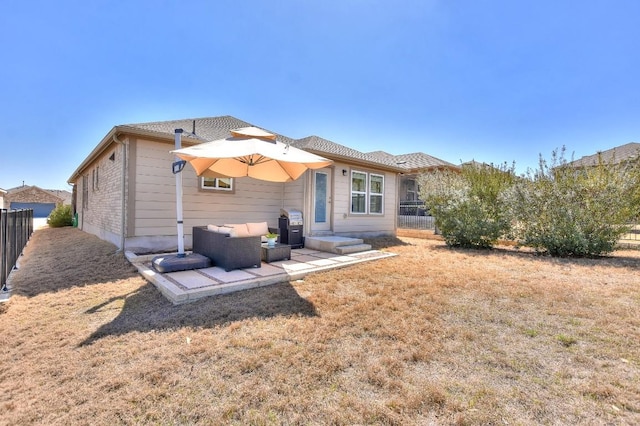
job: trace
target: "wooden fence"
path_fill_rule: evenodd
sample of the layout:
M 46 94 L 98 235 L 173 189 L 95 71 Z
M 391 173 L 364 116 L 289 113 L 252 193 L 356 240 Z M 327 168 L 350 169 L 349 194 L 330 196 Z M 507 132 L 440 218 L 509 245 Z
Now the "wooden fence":
M 0 209 L 0 286 L 3 291 L 8 291 L 6 282 L 10 272 L 14 267 L 18 258 L 33 232 L 33 209 L 13 210 Z

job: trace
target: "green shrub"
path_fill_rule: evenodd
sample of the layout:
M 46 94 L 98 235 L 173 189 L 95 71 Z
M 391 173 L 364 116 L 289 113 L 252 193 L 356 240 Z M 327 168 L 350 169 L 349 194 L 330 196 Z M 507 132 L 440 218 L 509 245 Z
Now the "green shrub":
M 514 183 L 513 165 L 510 169 L 505 165 L 498 167 L 483 165 L 462 166 L 460 171 L 441 170 L 423 174 L 418 178 L 421 198 L 425 200 L 435 218 L 435 222 L 447 245 L 474 248 L 488 248 L 493 246 L 499 238 L 508 232 L 510 222 L 503 199 L 502 193 Z
M 50 227 L 57 227 L 72 226 L 73 223 L 72 210 L 70 205 L 58 205 L 51 213 L 47 221 Z
M 597 256 L 613 251 L 618 240 L 630 228 L 626 225 L 638 217 L 639 168 L 637 161 L 620 164 L 599 162 L 596 166 L 578 168 L 568 167 L 563 151 L 554 151 L 550 165 L 541 158 L 538 170 L 528 172 L 527 179 L 520 180 L 508 193 L 510 209 L 513 222 L 512 234 L 523 245 L 532 247 L 537 251 L 556 256 Z

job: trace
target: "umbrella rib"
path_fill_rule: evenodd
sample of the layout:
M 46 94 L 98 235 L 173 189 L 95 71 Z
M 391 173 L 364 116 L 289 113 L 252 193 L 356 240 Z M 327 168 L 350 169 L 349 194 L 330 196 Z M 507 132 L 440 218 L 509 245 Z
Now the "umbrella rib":
M 240 161 L 250 166 L 260 164 L 265 162 L 272 161 L 272 159 L 261 155 L 254 161 L 254 155 L 248 155 L 250 156 L 246 156 L 237 158 L 239 162 Z

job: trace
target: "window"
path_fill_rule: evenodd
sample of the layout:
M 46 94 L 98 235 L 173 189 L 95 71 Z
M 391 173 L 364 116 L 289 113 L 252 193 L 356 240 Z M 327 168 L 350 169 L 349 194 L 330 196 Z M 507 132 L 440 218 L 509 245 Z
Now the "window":
M 91 188 L 95 191 L 99 189 L 99 166 L 96 166 L 94 170 L 93 171 L 93 179 L 92 185 L 93 183 L 93 188 Z
M 384 175 L 356 171 L 352 171 L 351 178 L 351 213 L 356 214 L 383 214 L 384 194 Z
M 384 176 L 380 175 L 372 174 L 370 175 L 369 196 L 369 213 L 374 214 L 383 214 L 383 198 L 384 180 Z
M 233 191 L 233 178 L 215 178 L 201 177 L 201 189 L 206 190 L 229 191 Z
M 89 179 L 87 175 L 83 175 L 82 186 L 82 208 L 87 210 L 88 206 L 88 193 Z
M 366 189 L 367 173 L 352 171 L 351 196 L 351 213 L 366 214 L 366 198 L 367 194 Z
M 406 182 L 406 193 L 405 200 L 408 201 L 414 201 L 418 200 L 417 191 L 418 193 L 419 188 L 417 188 L 416 180 L 412 179 L 408 179 L 404 182 Z

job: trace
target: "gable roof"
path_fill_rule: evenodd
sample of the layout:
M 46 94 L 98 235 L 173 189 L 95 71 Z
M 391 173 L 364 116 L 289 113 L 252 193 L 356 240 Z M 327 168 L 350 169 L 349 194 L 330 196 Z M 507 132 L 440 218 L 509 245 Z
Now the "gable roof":
M 129 134 L 159 138 L 169 141 L 175 138 L 175 129 L 181 128 L 186 132 L 181 140 L 186 144 L 195 144 L 229 137 L 230 130 L 245 127 L 256 127 L 276 135 L 277 140 L 307 151 L 319 154 L 331 159 L 340 159 L 358 164 L 362 164 L 400 173 L 406 170 L 394 162 L 376 157 L 316 136 L 311 136 L 300 139 L 295 139 L 245 121 L 228 115 L 215 117 L 193 118 L 164 121 L 128 124 L 114 126 L 110 131 L 85 159 L 67 181 L 71 184 L 86 167 L 111 145 L 120 134 Z
M 586 156 L 568 163 L 566 166 L 573 167 L 595 166 L 599 163 L 600 159 L 605 163 L 615 162 L 617 164 L 637 158 L 640 156 L 640 143 L 632 142 L 608 150 L 602 151 L 592 155 Z
M 405 154 L 394 156 L 398 163 L 403 164 L 408 169 L 412 171 L 437 168 L 453 168 L 457 169 L 458 167 L 453 164 L 424 153 L 422 152 L 414 152 L 416 153 Z
M 291 138 L 238 119 L 231 116 L 220 116 L 195 119 L 187 119 L 147 123 L 131 124 L 119 127 L 123 129 L 128 128 L 154 132 L 161 134 L 169 134 L 173 137 L 176 128 L 180 128 L 193 134 L 194 127 L 197 138 L 207 141 L 228 138 L 230 130 L 246 127 L 256 127 L 276 135 L 276 139 L 300 149 L 330 157 L 359 162 L 379 167 L 400 169 L 394 161 L 390 161 L 363 153 L 359 151 L 314 135 L 299 139 Z
M 442 168 L 449 168 L 458 169 L 459 167 L 453 164 L 430 155 L 422 152 L 418 152 L 406 154 L 396 155 L 390 154 L 384 151 L 374 151 L 367 154 L 391 162 L 405 169 L 405 171 L 416 172 L 423 170 Z
M 230 115 L 213 117 L 195 118 L 131 124 L 116 126 L 123 130 L 130 129 L 156 133 L 164 136 L 169 135 L 173 138 L 175 134 L 175 129 L 181 128 L 186 132 L 190 133 L 189 137 L 193 137 L 205 141 L 211 141 L 229 137 L 229 130 L 247 127 L 256 127 L 276 135 L 277 139 L 285 143 L 291 143 L 293 139 L 273 132 L 245 121 L 236 118 Z
M 58 193 L 55 193 L 50 190 L 43 189 L 37 186 L 33 185 L 23 185 L 23 186 L 11 188 L 12 189 L 7 190 L 7 197 L 9 197 L 13 200 L 20 201 L 32 202 L 31 200 L 35 193 L 40 193 L 44 198 L 57 203 L 65 201 L 65 198 L 60 196 Z
M 398 172 L 406 171 L 393 161 L 378 156 L 367 154 L 320 137 L 313 135 L 308 137 L 294 141 L 292 145 L 300 149 L 322 155 L 329 158 L 349 161 L 359 163 L 365 165 L 381 167 L 382 166 L 386 169 L 391 169 Z

